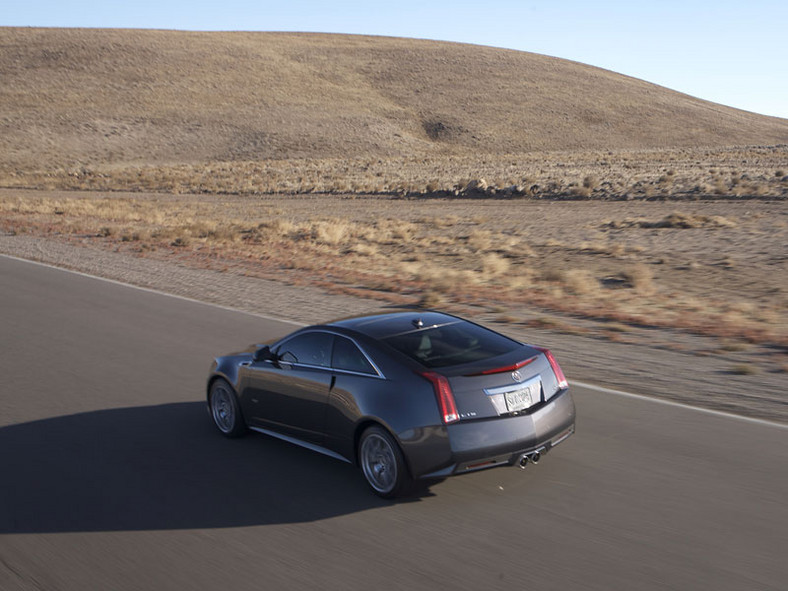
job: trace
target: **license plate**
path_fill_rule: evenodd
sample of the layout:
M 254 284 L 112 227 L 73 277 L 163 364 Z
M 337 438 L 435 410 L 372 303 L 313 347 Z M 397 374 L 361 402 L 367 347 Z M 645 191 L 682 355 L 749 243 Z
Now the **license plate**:
M 516 412 L 527 408 L 533 405 L 539 398 L 541 387 L 540 380 L 523 388 L 505 393 L 505 399 L 508 412 Z

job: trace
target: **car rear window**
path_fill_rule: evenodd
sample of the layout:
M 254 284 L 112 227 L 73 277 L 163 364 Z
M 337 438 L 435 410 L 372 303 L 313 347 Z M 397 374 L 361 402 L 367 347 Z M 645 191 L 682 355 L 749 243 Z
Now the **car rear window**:
M 381 340 L 398 351 L 414 359 L 428 368 L 439 368 L 486 360 L 512 351 L 522 346 L 518 342 L 492 331 L 471 323 L 458 322 L 445 325 L 425 328 L 387 337 Z

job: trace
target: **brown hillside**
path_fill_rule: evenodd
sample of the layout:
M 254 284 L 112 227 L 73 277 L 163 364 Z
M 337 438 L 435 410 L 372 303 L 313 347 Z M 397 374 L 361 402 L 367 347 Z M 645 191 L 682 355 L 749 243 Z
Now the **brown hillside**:
M 788 120 L 762 116 L 703 101 L 636 79 L 573 62 L 522 52 L 441 42 L 359 36 L 277 33 L 204 33 L 160 31 L 0 28 L 0 167 L 6 170 L 101 164 L 154 164 L 292 158 L 375 157 L 408 155 L 517 153 L 550 150 L 606 150 L 788 143 Z

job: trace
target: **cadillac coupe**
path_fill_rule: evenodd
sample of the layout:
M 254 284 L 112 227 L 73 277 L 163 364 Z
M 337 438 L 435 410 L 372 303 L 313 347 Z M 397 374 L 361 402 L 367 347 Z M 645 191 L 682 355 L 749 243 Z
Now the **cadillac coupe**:
M 402 311 L 349 318 L 303 328 L 273 343 L 253 346 L 241 353 L 215 358 L 207 385 L 208 410 L 218 430 L 227 437 L 238 437 L 252 429 L 358 465 L 373 493 L 386 498 L 403 494 L 418 480 L 434 480 L 491 467 L 534 463 L 575 431 L 575 407 L 562 370 L 550 350 L 520 342 L 457 316 L 431 311 Z

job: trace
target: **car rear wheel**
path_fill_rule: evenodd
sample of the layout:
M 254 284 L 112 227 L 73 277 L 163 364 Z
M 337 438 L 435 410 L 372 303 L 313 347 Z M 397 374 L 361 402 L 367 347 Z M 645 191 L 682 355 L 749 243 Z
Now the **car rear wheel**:
M 365 478 L 375 494 L 384 498 L 392 498 L 404 494 L 411 484 L 411 479 L 408 473 L 401 450 L 390 434 L 380 426 L 371 426 L 364 431 L 359 442 L 359 461 Z
M 209 407 L 214 423 L 223 435 L 232 438 L 239 437 L 245 434 L 247 430 L 235 392 L 228 382 L 222 379 L 217 379 L 211 386 L 209 398 Z

